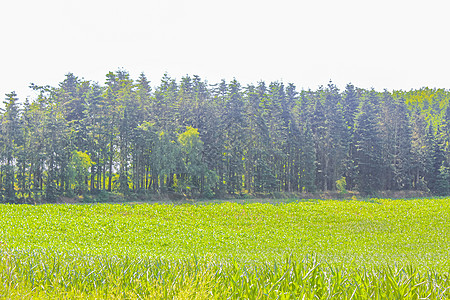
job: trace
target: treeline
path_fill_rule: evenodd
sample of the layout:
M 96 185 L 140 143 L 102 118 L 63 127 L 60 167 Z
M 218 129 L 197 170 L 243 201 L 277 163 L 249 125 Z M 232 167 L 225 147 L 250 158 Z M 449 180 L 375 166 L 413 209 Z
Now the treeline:
M 196 76 L 187 76 L 178 81 L 165 75 L 154 90 L 144 74 L 134 81 L 126 71 L 120 70 L 106 74 L 106 84 L 102 85 L 81 79 L 69 73 L 57 87 L 31 85 L 39 95 L 35 100 L 21 103 L 14 92 L 7 94 L 1 117 L 1 150 L 0 189 L 2 202 L 28 202 L 38 198 L 51 202 L 59 197 L 106 191 L 145 193 L 161 193 L 172 191 L 200 197 L 208 197 L 229 194 L 326 191 L 339 189 L 357 190 L 368 194 L 381 190 L 413 189 L 430 191 L 437 195 L 448 195 L 450 191 L 450 90 L 424 88 L 408 92 L 379 92 L 357 88 L 350 84 L 342 92 L 332 83 L 314 90 L 297 91 L 295 85 L 276 82 L 243 86 L 236 80 L 211 85 Z

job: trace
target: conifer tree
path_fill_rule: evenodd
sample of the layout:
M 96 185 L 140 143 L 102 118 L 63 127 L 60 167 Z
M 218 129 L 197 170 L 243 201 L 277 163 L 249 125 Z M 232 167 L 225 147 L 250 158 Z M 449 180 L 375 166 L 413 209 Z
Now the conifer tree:
M 440 179 L 445 178 L 446 166 L 447 168 L 443 148 L 440 137 L 441 137 L 439 127 L 436 132 L 431 123 L 428 127 L 426 138 L 426 153 L 425 178 L 427 186 L 433 194 L 442 194 L 442 191 L 446 189 L 440 183 Z
M 303 126 L 303 131 L 301 143 L 302 146 L 300 160 L 300 186 L 302 191 L 310 192 L 314 192 L 317 190 L 317 186 L 315 185 L 316 179 L 316 150 L 314 144 L 313 132 L 308 122 Z
M 411 147 L 412 155 L 411 169 L 413 177 L 413 187 L 419 190 L 423 190 L 427 189 L 425 179 L 426 175 L 427 163 L 427 151 L 428 147 L 426 138 L 427 132 L 427 124 L 424 115 L 418 107 L 412 109 L 410 121 L 412 125 Z
M 1 167 L 1 182 L 3 201 L 14 202 L 16 201 L 16 195 L 15 186 L 16 182 L 15 171 L 16 168 L 15 163 L 15 159 L 22 142 L 20 118 L 17 94 L 13 92 L 7 94 L 4 102 L 3 103 L 5 107 L 3 112 L 1 125 L 2 149 L 1 148 L 3 165 Z
M 245 118 L 244 104 L 241 91 L 241 87 L 237 79 L 230 82 L 228 88 L 228 92 L 225 107 L 226 105 L 226 110 L 223 116 L 223 125 L 225 128 L 225 147 L 224 158 L 226 170 L 227 193 L 240 193 L 243 185 L 242 178 L 244 171 L 244 167 L 243 160 L 245 148 L 245 127 L 246 129 Z
M 378 102 L 376 100 L 377 96 L 375 92 L 371 91 L 363 100 L 358 109 L 358 112 L 355 119 L 354 142 L 356 150 L 355 156 L 356 178 L 357 187 L 359 191 L 365 194 L 369 194 L 377 191 L 380 187 L 380 182 L 382 167 L 382 158 L 381 153 L 382 149 L 382 145 L 380 137 L 378 116 L 376 114 L 374 104 Z
M 410 188 L 412 184 L 411 169 L 411 143 L 412 139 L 411 134 L 410 122 L 405 101 L 401 98 L 395 100 L 386 90 L 383 94 L 383 99 L 381 123 L 381 132 L 383 148 L 383 165 L 385 168 L 382 185 L 382 188 L 386 190 L 397 190 Z

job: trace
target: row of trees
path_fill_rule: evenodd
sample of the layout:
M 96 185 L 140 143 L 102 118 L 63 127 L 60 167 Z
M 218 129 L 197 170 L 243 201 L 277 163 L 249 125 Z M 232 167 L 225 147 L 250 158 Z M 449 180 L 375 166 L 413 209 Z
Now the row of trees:
M 268 193 L 278 191 L 294 192 L 335 190 L 337 180 L 339 188 L 356 189 L 364 193 L 386 190 L 419 189 L 441 195 L 450 194 L 450 121 L 449 90 L 425 89 L 407 92 L 381 92 L 359 89 L 349 84 L 343 92 L 331 83 L 314 91 L 297 91 L 294 85 L 277 82 L 243 86 L 236 80 L 209 85 L 197 76 L 182 78 L 179 82 L 165 75 L 154 91 L 144 74 L 134 81 L 125 70 L 107 73 L 105 86 L 81 79 L 69 73 L 57 87 L 31 85 L 39 95 L 36 99 L 20 104 L 14 92 L 7 94 L 1 117 L 0 189 L 3 202 L 41 198 L 52 202 L 60 196 L 102 191 L 135 192 L 162 192 L 173 191 L 192 195 L 212 196 L 216 194 Z

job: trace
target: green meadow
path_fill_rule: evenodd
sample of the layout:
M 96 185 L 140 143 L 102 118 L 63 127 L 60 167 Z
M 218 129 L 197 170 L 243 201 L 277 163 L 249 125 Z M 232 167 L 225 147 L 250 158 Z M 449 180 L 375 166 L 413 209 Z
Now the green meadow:
M 403 200 L 372 199 L 365 201 L 312 200 L 304 202 L 272 203 L 229 203 L 168 205 L 156 204 L 31 205 L 0 205 L 0 211 L 0 298 L 14 299 L 43 298 L 91 298 L 148 299 L 152 298 L 195 299 L 444 299 L 450 298 L 450 198 Z

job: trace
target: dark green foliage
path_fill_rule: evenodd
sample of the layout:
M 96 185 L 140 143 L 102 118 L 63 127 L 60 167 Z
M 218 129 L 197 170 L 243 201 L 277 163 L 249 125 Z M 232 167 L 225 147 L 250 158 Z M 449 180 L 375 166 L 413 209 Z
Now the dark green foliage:
M 412 186 L 411 163 L 411 142 L 412 142 L 410 122 L 406 105 L 403 98 L 394 100 L 388 92 L 383 93 L 383 101 L 381 117 L 381 134 L 383 142 L 383 165 L 384 169 L 383 184 L 387 189 L 392 190 L 408 189 Z
M 179 83 L 165 74 L 154 90 L 143 73 L 135 82 L 125 70 L 107 73 L 105 86 L 81 79 L 69 72 L 57 87 L 30 85 L 38 94 L 38 98 L 20 105 L 14 92 L 7 95 L 0 118 L 0 189 L 2 202 L 56 201 L 62 196 L 73 196 L 104 191 L 115 191 L 123 193 L 155 193 L 178 192 L 190 197 L 208 197 L 224 195 L 265 194 L 276 192 L 303 192 L 336 190 L 336 182 L 345 177 L 347 190 L 356 189 L 365 194 L 383 190 L 420 189 L 440 195 L 449 194 L 450 138 L 450 94 L 447 90 L 425 89 L 408 92 L 394 91 L 381 93 L 359 89 L 350 84 L 342 92 L 332 83 L 315 91 L 297 91 L 294 85 L 280 82 L 264 83 L 244 87 L 236 80 L 209 85 L 198 76 L 184 76 Z
M 431 192 L 441 195 L 444 193 L 445 195 L 446 185 L 441 182 L 446 178 L 446 167 L 447 163 L 445 159 L 445 154 L 443 148 L 443 144 L 440 137 L 441 137 L 439 130 L 439 128 L 435 134 L 433 126 L 429 125 L 428 131 L 426 137 L 426 158 L 425 156 L 426 161 L 425 180 L 426 178 L 427 185 Z
M 314 146 L 314 142 L 311 127 L 308 122 L 304 126 L 303 131 L 302 146 L 300 160 L 300 186 L 302 191 L 313 192 L 317 189 L 315 184 L 316 172 L 316 150 Z
M 449 195 L 450 193 L 450 168 L 446 166 L 445 162 L 441 162 L 443 163 L 439 169 L 439 173 L 437 174 L 436 181 L 434 189 L 435 194 L 442 196 Z
M 373 193 L 381 188 L 382 169 L 382 142 L 380 138 L 379 125 L 379 121 L 375 109 L 376 100 L 378 96 L 374 91 L 370 91 L 365 97 L 360 105 L 355 119 L 354 142 L 356 151 L 354 155 L 356 168 L 356 179 L 358 190 L 366 194 Z
M 14 161 L 16 156 L 20 150 L 22 140 L 21 136 L 19 114 L 18 99 L 15 92 L 11 92 L 10 94 L 6 94 L 6 98 L 4 102 L 5 107 L 2 119 L 2 141 L 1 139 L 2 145 L 1 149 L 2 151 L 2 159 L 5 163 L 2 165 L 1 176 L 1 185 L 4 189 L 4 193 L 2 193 L 2 198 L 6 201 L 10 201 L 14 202 L 16 200 L 15 187 L 16 182 Z

